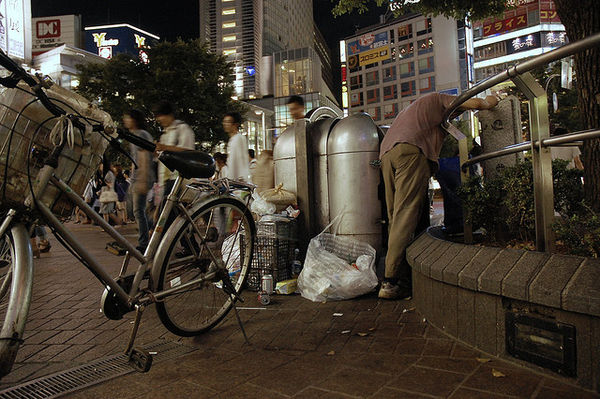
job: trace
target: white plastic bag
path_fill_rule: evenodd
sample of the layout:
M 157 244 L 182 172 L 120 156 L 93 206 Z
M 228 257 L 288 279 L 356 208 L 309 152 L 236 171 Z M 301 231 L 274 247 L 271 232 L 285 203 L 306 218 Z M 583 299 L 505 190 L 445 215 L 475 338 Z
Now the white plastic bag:
M 376 250 L 368 244 L 351 238 L 323 232 L 311 240 L 308 247 L 305 263 L 303 269 L 298 278 L 298 289 L 303 297 L 316 302 L 323 302 L 329 300 L 340 300 L 353 298 L 371 292 L 376 288 L 378 281 L 375 271 Z
M 261 197 L 261 195 L 254 191 L 253 196 L 253 201 L 250 207 L 252 212 L 262 216 L 262 215 L 273 214 L 276 212 L 276 205 L 267 201 Z

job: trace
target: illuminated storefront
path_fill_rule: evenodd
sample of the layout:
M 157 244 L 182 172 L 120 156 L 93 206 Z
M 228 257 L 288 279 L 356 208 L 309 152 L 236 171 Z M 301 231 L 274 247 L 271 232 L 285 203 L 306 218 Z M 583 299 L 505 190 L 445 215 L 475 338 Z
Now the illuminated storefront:
M 149 61 L 148 57 L 147 50 L 154 43 L 160 39 L 159 37 L 128 24 L 117 24 L 115 25 L 110 25 L 87 27 L 85 29 L 85 49 L 89 52 L 97 54 L 102 58 L 109 59 L 118 54 L 125 53 L 139 57 L 140 61 L 147 63 Z

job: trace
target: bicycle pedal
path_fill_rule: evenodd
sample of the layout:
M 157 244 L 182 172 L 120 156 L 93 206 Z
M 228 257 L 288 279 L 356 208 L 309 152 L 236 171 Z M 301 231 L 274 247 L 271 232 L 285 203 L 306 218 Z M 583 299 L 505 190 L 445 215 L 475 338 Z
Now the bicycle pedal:
M 120 256 L 124 256 L 127 252 L 125 248 L 122 247 L 115 242 L 109 242 L 111 243 L 107 243 L 105 249 L 109 252 L 115 255 Z

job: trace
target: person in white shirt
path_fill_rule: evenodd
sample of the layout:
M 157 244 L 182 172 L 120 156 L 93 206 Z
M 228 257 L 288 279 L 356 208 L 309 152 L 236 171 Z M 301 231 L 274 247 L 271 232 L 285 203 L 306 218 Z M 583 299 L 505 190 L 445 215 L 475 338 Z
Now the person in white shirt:
M 228 112 L 223 119 L 223 127 L 229 138 L 227 149 L 228 154 L 227 159 L 227 177 L 232 180 L 243 181 L 247 181 L 249 174 L 248 151 L 248 146 L 246 138 L 238 132 L 242 122 L 242 117 L 240 113 L 236 112 Z
M 184 122 L 175 118 L 175 111 L 172 105 L 167 102 L 161 102 L 152 109 L 156 120 L 164 130 L 158 143 L 156 143 L 156 152 L 166 151 L 177 152 L 195 149 L 195 136 L 193 130 Z M 162 189 L 162 201 L 159 213 L 163 208 L 166 203 L 167 198 L 173 187 L 175 181 L 178 175 L 177 171 L 171 171 L 161 163 L 158 164 L 158 181 Z M 170 213 L 164 228 L 165 232 L 176 216 L 176 211 Z
M 577 146 L 569 146 L 567 147 L 550 147 L 552 160 L 559 159 L 570 161 L 566 168 L 571 169 L 576 168 L 583 171 L 583 165 L 581 159 L 581 152 Z M 563 135 L 568 133 L 567 129 L 561 127 L 557 127 L 551 136 L 556 136 Z

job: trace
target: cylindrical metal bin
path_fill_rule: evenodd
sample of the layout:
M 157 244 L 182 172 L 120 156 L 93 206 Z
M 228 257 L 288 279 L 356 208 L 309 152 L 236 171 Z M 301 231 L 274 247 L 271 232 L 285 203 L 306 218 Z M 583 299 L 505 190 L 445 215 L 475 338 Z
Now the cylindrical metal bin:
M 283 183 L 283 189 L 297 194 L 296 171 L 296 156 L 295 133 L 294 125 L 293 125 L 284 130 L 284 131 L 278 138 L 273 150 L 274 169 L 275 177 L 275 187 L 279 184 Z
M 328 160 L 327 155 L 327 149 L 328 141 L 331 129 L 339 120 L 338 118 L 324 118 L 312 123 L 307 126 L 308 132 L 307 132 L 311 139 L 311 152 L 313 173 L 314 211 L 314 215 L 315 231 L 321 231 L 330 223 L 329 200 Z
M 370 244 L 379 252 L 382 244 L 382 228 L 381 224 L 382 204 L 378 197 L 378 187 L 380 183 L 380 172 L 378 167 L 370 164 L 379 159 L 379 152 L 381 132 L 368 114 L 360 113 L 345 118 L 336 123 L 329 136 L 327 151 L 328 163 L 329 201 L 329 213 L 332 220 L 339 214 L 343 214 L 339 223 L 338 234 L 345 235 Z

